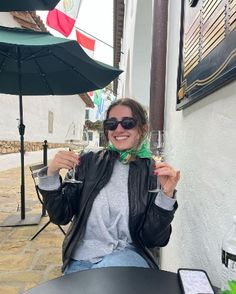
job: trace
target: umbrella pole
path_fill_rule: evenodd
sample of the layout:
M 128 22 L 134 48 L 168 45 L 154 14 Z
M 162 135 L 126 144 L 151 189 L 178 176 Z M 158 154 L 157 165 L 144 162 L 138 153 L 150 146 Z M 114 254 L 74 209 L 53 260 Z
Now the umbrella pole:
M 24 138 L 25 124 L 24 126 L 23 121 L 22 102 L 22 95 L 19 95 L 19 99 L 20 115 L 19 133 L 20 135 L 20 147 L 21 165 L 21 218 L 22 220 L 25 219 L 25 182 L 24 163 Z
M 23 123 L 23 114 L 22 95 L 22 85 L 21 66 L 21 54 L 20 49 L 21 48 L 17 47 L 18 63 L 18 70 L 19 94 L 19 105 L 20 121 L 19 125 L 20 143 L 21 165 L 21 220 L 25 219 L 25 182 L 24 163 L 24 140 L 25 126 Z

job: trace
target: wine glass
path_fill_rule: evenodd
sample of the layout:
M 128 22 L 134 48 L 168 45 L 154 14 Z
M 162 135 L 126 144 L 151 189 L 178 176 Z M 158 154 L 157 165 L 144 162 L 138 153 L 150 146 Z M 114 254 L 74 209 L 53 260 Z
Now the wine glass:
M 86 147 L 88 146 L 89 142 L 88 134 L 87 130 L 84 130 L 82 135 L 82 139 L 79 135 L 79 133 L 74 124 L 72 124 L 69 129 L 65 138 L 65 142 L 69 148 L 70 151 L 73 151 L 81 155 Z M 65 182 L 74 183 L 82 183 L 82 181 L 78 180 L 75 179 L 75 170 L 76 164 L 75 164 L 72 171 L 71 178 L 67 178 L 63 181 Z
M 149 143 L 150 150 L 152 154 L 152 158 L 154 159 L 155 163 L 158 163 L 164 161 L 164 131 L 162 130 L 154 130 L 150 132 Z M 149 192 L 159 192 L 160 190 L 160 185 L 157 177 L 157 188 L 155 189 L 149 190 Z

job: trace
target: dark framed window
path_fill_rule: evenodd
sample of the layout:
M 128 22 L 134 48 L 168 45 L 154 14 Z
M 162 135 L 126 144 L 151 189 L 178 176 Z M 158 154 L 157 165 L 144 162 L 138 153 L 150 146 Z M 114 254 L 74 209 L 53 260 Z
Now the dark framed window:
M 88 120 L 89 118 L 89 109 L 86 109 L 85 112 L 85 120 Z
M 93 132 L 90 132 L 89 130 L 88 135 L 89 141 L 93 141 Z
M 179 48 L 179 63 L 177 85 L 177 110 L 180 110 L 203 98 L 232 81 L 236 79 L 236 0 L 200 0 L 198 1 L 182 0 L 181 17 L 180 43 Z

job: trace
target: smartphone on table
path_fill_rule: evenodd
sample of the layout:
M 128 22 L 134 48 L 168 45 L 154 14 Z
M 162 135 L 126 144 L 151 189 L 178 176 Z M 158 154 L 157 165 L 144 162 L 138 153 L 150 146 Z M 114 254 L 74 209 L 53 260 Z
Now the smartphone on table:
M 198 269 L 179 268 L 181 269 L 178 269 L 178 277 L 180 284 L 182 292 L 182 293 L 187 294 L 215 294 L 211 283 L 209 278 L 207 274 L 204 270 Z

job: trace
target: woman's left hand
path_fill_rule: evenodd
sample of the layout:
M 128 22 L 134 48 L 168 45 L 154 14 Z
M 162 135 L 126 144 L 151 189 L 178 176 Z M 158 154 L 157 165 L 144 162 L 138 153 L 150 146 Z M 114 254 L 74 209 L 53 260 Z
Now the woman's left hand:
M 159 177 L 161 188 L 165 194 L 169 197 L 173 197 L 174 195 L 174 191 L 178 182 L 180 178 L 180 171 L 173 168 L 167 163 L 165 162 L 159 162 L 161 163 L 156 163 L 154 170 L 154 174 L 158 176 L 160 176 Z

